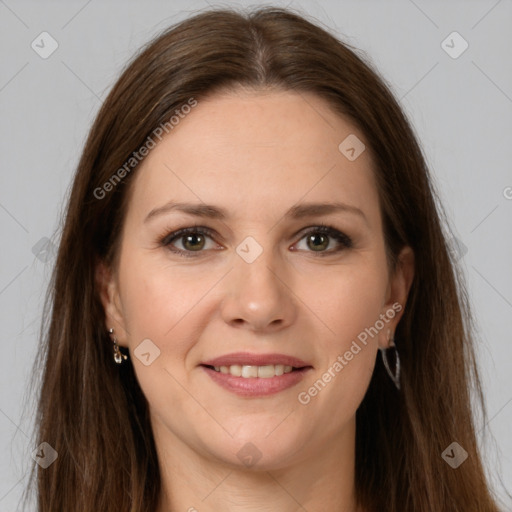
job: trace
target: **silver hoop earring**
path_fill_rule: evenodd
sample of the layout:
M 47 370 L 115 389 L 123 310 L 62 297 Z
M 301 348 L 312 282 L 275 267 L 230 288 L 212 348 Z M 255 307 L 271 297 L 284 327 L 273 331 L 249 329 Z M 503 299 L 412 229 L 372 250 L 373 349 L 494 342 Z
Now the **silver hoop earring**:
M 117 343 L 117 340 L 114 334 L 114 328 L 110 328 L 108 332 L 111 335 L 113 335 L 113 351 L 114 359 L 115 363 L 119 364 L 123 364 L 123 360 L 127 360 L 127 356 L 121 353 L 120 349 Z
M 400 390 L 400 363 L 399 354 L 397 349 L 394 343 L 394 337 L 390 341 L 390 348 L 380 348 L 382 359 L 386 370 L 388 374 L 393 381 L 397 389 Z M 388 350 L 394 350 L 395 354 L 395 373 L 392 372 L 388 361 Z

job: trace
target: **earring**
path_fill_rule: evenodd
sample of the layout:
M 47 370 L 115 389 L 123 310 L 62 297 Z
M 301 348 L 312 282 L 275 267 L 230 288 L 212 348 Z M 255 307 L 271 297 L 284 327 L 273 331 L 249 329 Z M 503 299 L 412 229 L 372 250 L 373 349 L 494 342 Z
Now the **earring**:
M 390 347 L 386 349 L 387 348 L 380 348 L 382 359 L 386 370 L 388 374 L 393 381 L 398 390 L 400 390 L 400 363 L 399 354 L 394 342 L 394 336 L 390 340 Z M 388 350 L 394 350 L 395 354 L 395 372 L 393 373 L 390 368 L 388 360 Z
M 114 361 L 118 364 L 122 364 L 123 360 L 127 360 L 127 356 L 121 353 L 120 349 L 117 343 L 117 340 L 114 334 L 114 328 L 110 328 L 108 332 L 111 335 L 113 335 L 113 345 Z

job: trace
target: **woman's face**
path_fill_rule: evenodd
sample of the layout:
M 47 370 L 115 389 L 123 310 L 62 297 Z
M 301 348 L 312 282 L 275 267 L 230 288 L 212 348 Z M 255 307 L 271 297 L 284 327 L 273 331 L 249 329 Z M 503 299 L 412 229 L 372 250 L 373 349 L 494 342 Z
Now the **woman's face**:
M 353 438 L 356 412 L 370 382 L 378 347 L 387 345 L 389 331 L 394 332 L 413 276 L 409 270 L 388 276 L 378 194 L 363 134 L 312 94 L 289 92 L 254 93 L 241 90 L 200 101 L 147 156 L 136 173 L 124 224 L 119 262 L 102 294 L 107 316 L 107 328 L 114 326 L 119 345 L 128 346 L 136 375 L 149 404 L 155 439 L 169 447 L 186 447 L 202 457 L 240 466 L 256 464 L 263 468 L 279 468 L 319 453 L 338 441 Z M 192 231 L 173 238 L 172 232 L 189 227 Z M 347 208 L 311 207 L 336 203 Z M 187 203 L 188 212 L 173 204 Z M 333 231 L 318 231 L 323 224 Z M 209 362 L 218 370 L 204 366 Z

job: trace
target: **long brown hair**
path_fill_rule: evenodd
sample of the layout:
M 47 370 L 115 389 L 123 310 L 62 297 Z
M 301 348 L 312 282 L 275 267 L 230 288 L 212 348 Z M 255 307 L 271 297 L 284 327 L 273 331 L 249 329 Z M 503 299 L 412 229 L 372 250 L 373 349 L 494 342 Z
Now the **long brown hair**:
M 415 275 L 405 310 L 395 335 L 402 366 L 401 393 L 397 393 L 379 358 L 370 385 L 357 413 L 356 456 L 356 492 L 359 503 L 368 511 L 391 512 L 473 511 L 494 512 L 498 510 L 487 483 L 477 444 L 471 402 L 473 389 L 485 412 L 475 361 L 469 300 L 441 220 L 444 214 L 413 130 L 385 83 L 357 51 L 302 15 L 287 9 L 264 7 L 245 13 L 223 8 L 201 12 L 166 30 L 138 53 L 126 68 L 101 107 L 90 132 L 70 190 L 59 249 L 44 312 L 49 321 L 41 329 L 40 353 L 41 365 L 36 444 L 46 441 L 58 452 L 58 459 L 45 470 L 33 464 L 31 480 L 36 480 L 38 511 L 154 511 L 162 485 L 146 401 L 129 360 L 120 366 L 114 365 L 94 271 L 99 261 L 115 266 L 130 187 L 137 165 L 130 168 L 104 193 L 97 193 L 145 142 L 157 127 L 166 123 L 174 111 L 194 98 L 199 102 L 209 94 L 239 86 L 315 93 L 362 131 L 372 152 L 379 193 L 389 265 L 394 270 L 400 248 L 409 244 L 415 253 Z M 455 470 L 440 455 L 452 442 L 456 441 L 470 456 Z

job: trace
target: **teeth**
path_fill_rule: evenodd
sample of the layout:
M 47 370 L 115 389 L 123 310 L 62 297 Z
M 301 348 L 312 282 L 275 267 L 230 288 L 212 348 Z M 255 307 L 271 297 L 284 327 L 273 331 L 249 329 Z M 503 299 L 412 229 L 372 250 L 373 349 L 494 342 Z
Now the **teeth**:
M 289 373 L 293 370 L 293 366 L 283 365 L 267 365 L 263 366 L 243 365 L 233 365 L 229 366 L 215 366 L 213 370 L 225 374 L 230 374 L 237 377 L 250 378 L 271 378 L 275 376 L 279 376 L 285 373 Z

